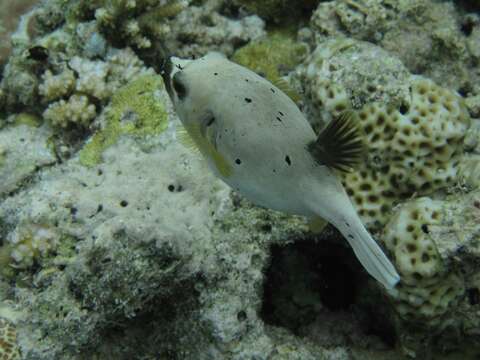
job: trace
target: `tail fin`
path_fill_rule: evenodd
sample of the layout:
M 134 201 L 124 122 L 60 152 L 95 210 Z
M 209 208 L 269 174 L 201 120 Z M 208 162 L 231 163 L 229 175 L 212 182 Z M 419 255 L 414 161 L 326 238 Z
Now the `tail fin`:
M 399 281 L 400 278 L 394 266 L 386 256 L 380 247 L 365 228 L 359 219 L 352 224 L 345 222 L 345 224 L 335 224 L 346 238 L 353 249 L 355 254 L 360 262 L 370 275 L 383 284 L 385 288 L 392 290 Z

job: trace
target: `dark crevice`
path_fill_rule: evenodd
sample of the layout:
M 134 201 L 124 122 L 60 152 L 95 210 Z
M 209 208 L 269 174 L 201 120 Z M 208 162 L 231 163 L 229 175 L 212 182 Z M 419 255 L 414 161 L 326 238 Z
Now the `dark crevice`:
M 352 268 L 347 262 L 352 255 L 347 247 L 333 242 L 323 241 L 317 243 L 314 239 L 283 246 L 274 245 L 271 249 L 271 263 L 266 271 L 263 302 L 261 312 L 261 316 L 267 324 L 285 327 L 295 333 L 301 328 L 314 320 L 319 308 L 325 307 L 331 311 L 346 310 L 355 302 L 355 297 L 357 284 L 355 274 Z
M 319 236 L 300 240 L 285 246 L 275 245 L 271 246 L 271 261 L 265 272 L 265 278 L 263 288 L 263 300 L 260 315 L 266 324 L 286 328 L 299 337 L 311 332 L 316 326 L 322 326 L 322 319 L 333 319 L 338 318 L 338 322 L 345 322 L 345 319 L 352 319 L 352 326 L 359 329 L 365 336 L 374 336 L 389 347 L 393 347 L 396 341 L 396 335 L 393 325 L 382 311 L 382 293 L 368 290 L 369 276 L 362 270 L 351 249 L 345 242 L 345 239 L 330 225 Z M 370 307 L 373 302 L 376 307 Z

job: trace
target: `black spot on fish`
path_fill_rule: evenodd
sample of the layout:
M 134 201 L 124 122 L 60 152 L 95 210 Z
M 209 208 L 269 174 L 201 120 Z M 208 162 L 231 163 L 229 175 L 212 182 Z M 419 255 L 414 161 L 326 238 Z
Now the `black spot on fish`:
M 282 116 L 284 116 L 284 113 L 280 111 L 278 113 Z
M 216 72 L 213 74 L 216 76 L 219 74 Z
M 244 80 L 247 82 L 249 82 L 249 80 L 247 79 Z
M 128 202 L 126 200 L 122 200 L 120 203 L 120 206 L 123 207 L 127 207 L 128 206 Z
M 236 164 L 240 165 L 241 164 L 241 160 L 237 158 L 235 161 Z
M 348 238 L 349 238 L 353 239 L 354 237 L 352 234 L 348 234 Z
M 285 158 L 286 163 L 290 166 L 291 164 L 291 160 L 289 156 L 287 155 Z
M 252 99 L 248 98 L 243 99 L 248 103 L 251 103 L 252 101 Z
M 275 90 L 272 88 L 269 89 L 273 92 L 271 93 L 275 93 Z
M 179 64 L 176 65 L 176 66 L 179 70 L 183 70 L 183 67 Z
M 278 117 L 275 118 L 280 122 L 282 122 L 282 120 Z
M 276 169 L 273 169 L 273 173 L 276 173 Z

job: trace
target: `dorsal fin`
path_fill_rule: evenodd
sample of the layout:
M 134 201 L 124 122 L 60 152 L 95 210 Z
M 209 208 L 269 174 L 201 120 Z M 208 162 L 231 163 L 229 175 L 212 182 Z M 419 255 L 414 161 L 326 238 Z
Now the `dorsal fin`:
M 360 161 L 364 152 L 364 146 L 360 132 L 353 111 L 345 111 L 337 117 L 331 120 L 318 136 L 317 140 L 309 144 L 307 148 L 316 161 L 320 164 L 342 171 L 351 171 L 354 166 Z
M 295 103 L 299 101 L 301 98 L 297 91 L 294 90 L 286 80 L 280 77 L 279 77 L 272 79 L 272 83 L 279 89 L 292 99 Z

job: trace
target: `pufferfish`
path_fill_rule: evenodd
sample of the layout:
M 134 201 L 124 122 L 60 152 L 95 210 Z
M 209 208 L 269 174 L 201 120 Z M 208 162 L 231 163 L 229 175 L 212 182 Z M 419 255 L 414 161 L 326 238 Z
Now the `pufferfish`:
M 321 218 L 334 225 L 348 241 L 360 262 L 369 274 L 389 289 L 393 289 L 400 279 L 393 265 L 363 225 L 335 172 L 349 168 L 362 152 L 362 143 L 351 114 L 347 112 L 330 122 L 318 136 L 293 100 L 279 88 L 254 72 L 230 61 L 218 53 L 210 53 L 200 59 L 188 60 L 172 57 L 166 61 L 162 70 L 166 88 L 176 111 L 186 131 L 207 161 L 215 174 L 231 187 L 255 204 L 287 213 L 306 216 L 312 220 Z

